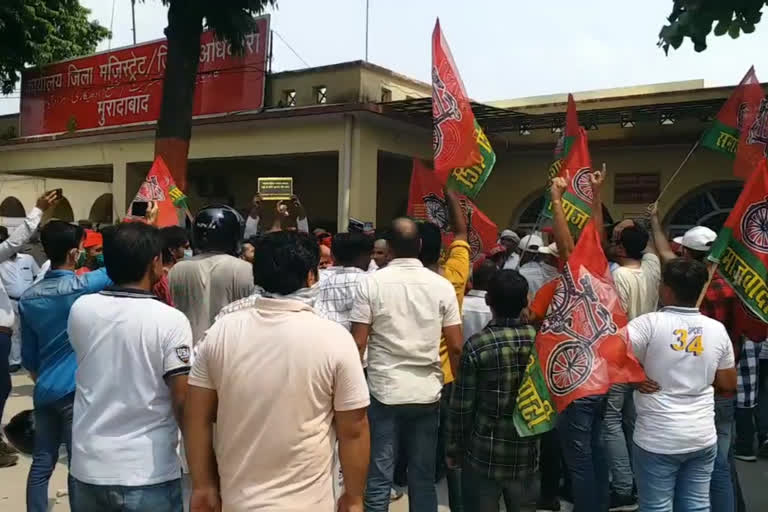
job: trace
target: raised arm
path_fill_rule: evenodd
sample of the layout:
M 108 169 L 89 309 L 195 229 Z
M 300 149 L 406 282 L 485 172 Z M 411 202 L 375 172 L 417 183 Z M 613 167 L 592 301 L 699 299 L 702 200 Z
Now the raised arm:
M 670 245 L 661 225 L 658 215 L 658 203 L 653 203 L 649 206 L 648 211 L 650 218 L 651 231 L 653 244 L 662 264 L 667 262 L 677 257 Z
M 444 194 L 450 217 L 451 224 L 453 227 L 453 231 L 455 236 L 454 240 L 459 240 L 468 241 L 468 229 L 466 217 L 463 213 L 458 195 L 454 191 L 444 187 Z
M 7 260 L 19 252 L 22 248 L 30 239 L 42 220 L 43 213 L 59 201 L 56 191 L 51 191 L 40 197 L 37 201 L 36 206 L 27 216 L 20 226 L 17 227 L 4 242 L 0 243 L 0 262 Z
M 574 244 L 562 205 L 562 196 L 567 188 L 567 183 L 562 177 L 555 177 L 552 182 L 551 191 L 551 201 L 553 216 L 553 232 L 555 241 L 557 245 L 560 258 L 564 261 L 567 261 L 574 248 Z
M 603 171 L 594 171 L 590 176 L 591 187 L 593 192 L 592 213 L 592 217 L 599 235 L 601 241 L 605 241 L 604 224 L 602 194 L 602 189 L 605 179 L 605 164 L 603 164 Z

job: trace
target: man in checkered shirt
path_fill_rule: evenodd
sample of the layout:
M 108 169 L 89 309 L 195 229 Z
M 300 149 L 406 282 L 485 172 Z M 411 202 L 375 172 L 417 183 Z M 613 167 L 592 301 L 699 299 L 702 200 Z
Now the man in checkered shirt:
M 316 309 L 328 319 L 337 322 L 349 330 L 351 326 L 350 317 L 358 281 L 366 276 L 370 264 L 373 247 L 373 239 L 364 233 L 339 233 L 333 237 L 331 250 L 335 263 L 332 273 L 325 279 L 320 282 L 317 300 Z
M 527 304 L 528 283 L 516 270 L 500 270 L 489 281 L 486 300 L 493 314 L 493 320 L 482 330 L 470 338 L 465 344 L 451 402 L 447 427 L 448 445 L 447 452 L 449 466 L 461 468 L 463 510 L 479 512 L 498 511 L 499 498 L 503 495 L 507 510 L 520 510 L 525 481 L 535 470 L 537 438 L 520 438 L 514 425 L 512 412 L 515 408 L 515 402 L 531 352 L 536 334 L 535 328 L 520 321 L 520 313 Z

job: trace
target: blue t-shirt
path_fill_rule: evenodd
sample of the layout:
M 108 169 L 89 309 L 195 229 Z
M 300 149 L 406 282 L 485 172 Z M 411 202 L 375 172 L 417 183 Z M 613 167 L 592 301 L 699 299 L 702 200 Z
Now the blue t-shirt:
M 30 287 L 22 296 L 19 302 L 19 306 L 22 341 L 22 365 L 37 376 L 34 392 L 34 406 L 40 407 L 50 404 L 74 392 L 75 388 L 76 358 L 67 333 L 68 319 L 71 307 L 82 295 L 99 292 L 112 284 L 104 268 L 77 277 L 74 272 L 65 270 L 53 270 L 47 273 L 44 279 Z

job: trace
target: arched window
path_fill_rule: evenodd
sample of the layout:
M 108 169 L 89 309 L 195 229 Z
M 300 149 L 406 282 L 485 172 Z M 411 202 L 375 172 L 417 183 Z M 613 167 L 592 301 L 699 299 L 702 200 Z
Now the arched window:
M 715 231 L 719 232 L 743 189 L 744 183 L 740 181 L 729 181 L 723 182 L 711 183 L 696 189 L 678 201 L 667 216 L 665 224 L 668 228 L 671 237 L 679 236 L 692 227 L 701 225 L 706 226 Z
M 9 196 L 0 203 L 0 216 L 5 217 L 13 217 L 22 218 L 26 217 L 26 212 L 23 205 L 17 198 L 13 196 Z
M 93 204 L 90 211 L 88 220 L 94 224 L 111 224 L 113 221 L 113 196 L 109 193 L 105 193 L 98 197 Z
M 535 227 L 539 228 L 546 224 L 543 219 L 538 219 L 544 206 L 544 200 L 543 191 L 529 197 L 527 205 L 516 219 L 513 218 L 511 226 L 515 227 L 516 229 L 531 230 Z M 603 206 L 604 223 L 608 225 L 613 223 L 612 217 L 607 208 Z

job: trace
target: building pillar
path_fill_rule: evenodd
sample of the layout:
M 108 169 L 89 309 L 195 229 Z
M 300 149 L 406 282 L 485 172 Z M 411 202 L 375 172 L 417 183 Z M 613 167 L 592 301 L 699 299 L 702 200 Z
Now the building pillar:
M 339 230 L 346 230 L 349 216 L 365 222 L 372 222 L 376 224 L 377 198 L 378 149 L 374 136 L 373 138 L 355 118 L 352 137 L 353 141 L 351 160 L 349 196 L 349 213 L 345 224 L 339 226 Z
M 127 163 L 123 161 L 116 161 L 112 163 L 113 175 L 111 190 L 113 201 L 113 221 L 116 223 L 123 219 L 127 212 L 128 203 L 127 198 Z

